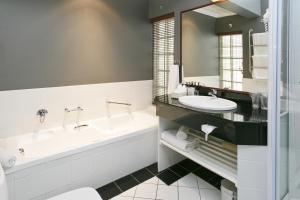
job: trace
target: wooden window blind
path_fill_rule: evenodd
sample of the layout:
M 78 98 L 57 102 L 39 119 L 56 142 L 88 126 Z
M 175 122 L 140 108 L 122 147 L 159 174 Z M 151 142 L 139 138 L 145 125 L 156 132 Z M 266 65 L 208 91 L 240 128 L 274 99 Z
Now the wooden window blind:
M 153 83 L 153 97 L 164 95 L 168 93 L 168 82 L 169 68 L 174 62 L 174 25 L 175 27 L 174 17 L 169 17 L 171 18 L 162 19 L 158 21 L 153 22 L 153 68 L 154 72 Z
M 231 89 L 236 90 L 242 90 L 243 74 L 243 49 L 242 34 L 231 34 L 229 35 L 220 35 L 219 38 L 219 52 L 220 58 L 221 84 L 223 88 Z

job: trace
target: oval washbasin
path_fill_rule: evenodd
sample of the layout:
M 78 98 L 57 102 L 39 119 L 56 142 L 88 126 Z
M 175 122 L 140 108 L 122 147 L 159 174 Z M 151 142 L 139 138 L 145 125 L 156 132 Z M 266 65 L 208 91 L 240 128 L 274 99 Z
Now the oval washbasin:
M 237 104 L 234 102 L 226 99 L 213 97 L 209 96 L 184 96 L 179 98 L 179 102 L 184 105 L 189 107 L 203 110 L 212 111 L 226 111 L 233 110 L 237 108 Z

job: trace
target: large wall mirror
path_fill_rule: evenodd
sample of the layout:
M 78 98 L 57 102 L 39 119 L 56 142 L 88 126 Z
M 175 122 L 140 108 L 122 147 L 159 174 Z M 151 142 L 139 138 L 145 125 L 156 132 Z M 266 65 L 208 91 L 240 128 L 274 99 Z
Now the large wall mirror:
M 182 82 L 194 82 L 203 86 L 226 89 L 251 92 L 267 92 L 268 62 L 267 64 L 268 56 L 266 25 L 262 22 L 263 14 L 267 11 L 262 8 L 262 14 L 254 17 L 249 17 L 243 16 L 227 8 L 219 3 L 187 11 L 181 12 L 181 36 Z M 252 86 L 255 82 L 255 87 Z

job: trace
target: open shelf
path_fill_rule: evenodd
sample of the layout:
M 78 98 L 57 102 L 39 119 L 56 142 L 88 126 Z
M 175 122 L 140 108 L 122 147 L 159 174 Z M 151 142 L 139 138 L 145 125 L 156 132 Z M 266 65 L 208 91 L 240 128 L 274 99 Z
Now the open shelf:
M 218 157 L 211 155 L 210 155 L 204 150 L 200 147 L 193 150 L 189 152 L 186 152 L 177 148 L 165 141 L 161 139 L 160 142 L 162 144 L 182 155 L 199 164 L 202 166 L 227 179 L 236 184 L 237 184 L 237 172 L 236 163 L 226 164 L 223 159 L 222 156 Z

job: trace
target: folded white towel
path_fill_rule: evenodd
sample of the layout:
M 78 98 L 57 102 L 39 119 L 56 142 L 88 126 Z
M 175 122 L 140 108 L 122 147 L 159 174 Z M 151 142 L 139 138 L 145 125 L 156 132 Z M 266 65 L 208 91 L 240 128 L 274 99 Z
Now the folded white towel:
M 186 96 L 187 90 L 187 89 L 185 85 L 183 85 L 179 84 L 178 86 L 177 84 L 177 87 L 173 93 L 178 94 L 185 94 Z
M 185 140 L 189 137 L 188 136 L 186 132 L 188 132 L 188 129 L 186 127 L 182 126 L 181 126 L 177 132 L 176 136 L 177 138 L 177 139 L 181 140 Z
M 198 142 L 198 141 L 195 137 L 191 136 L 187 136 L 189 137 L 185 140 L 181 140 L 177 139 L 176 134 L 177 134 L 177 130 L 167 130 L 162 133 L 162 139 L 169 143 L 170 144 L 184 151 L 186 151 L 188 152 L 192 150 L 197 146 Z
M 179 97 L 187 95 L 187 89 L 185 85 L 183 85 L 179 84 L 175 90 L 171 95 L 172 98 L 179 98 Z
M 3 168 L 10 168 L 14 166 L 16 162 L 17 159 L 16 156 L 11 154 L 7 151 L 1 148 L 0 149 L 0 164 L 1 164 Z

